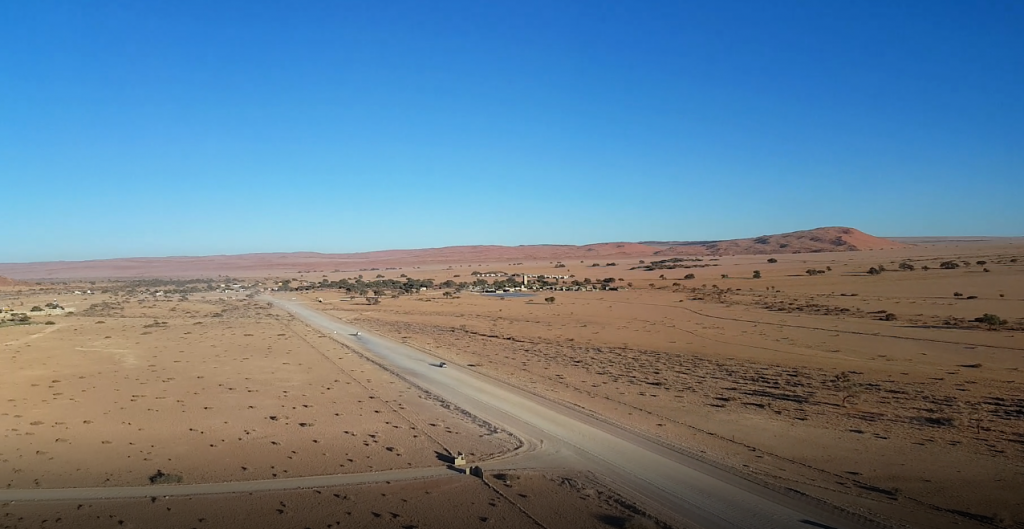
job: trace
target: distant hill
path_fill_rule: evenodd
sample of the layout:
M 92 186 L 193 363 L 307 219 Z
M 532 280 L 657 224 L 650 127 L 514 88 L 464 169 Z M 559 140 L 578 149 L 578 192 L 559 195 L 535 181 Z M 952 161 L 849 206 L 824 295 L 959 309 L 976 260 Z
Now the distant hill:
M 20 286 L 24 284 L 24 283 L 11 279 L 7 277 L 0 276 L 0 287 L 5 287 Z
M 655 252 L 656 255 L 706 255 L 710 256 L 782 254 L 856 251 L 902 248 L 910 245 L 869 235 L 853 228 L 843 227 L 825 227 L 808 230 L 772 235 L 764 235 L 752 238 L 728 240 L 694 244 L 688 243 L 671 245 Z
M 128 258 L 103 260 L 8 264 L 0 264 L 0 273 L 13 277 L 27 279 L 65 278 L 84 279 L 151 277 L 214 277 L 221 274 L 245 277 L 294 273 L 304 271 L 324 273 L 336 270 L 347 271 L 439 265 L 455 264 L 501 266 L 517 262 L 575 260 L 604 263 L 620 259 L 656 256 L 705 256 L 780 254 L 867 250 L 905 247 L 909 245 L 872 236 L 852 228 L 830 227 L 790 233 L 721 241 L 624 242 L 583 245 L 542 245 L 508 246 L 485 245 L 419 249 L 393 250 L 343 254 L 328 254 L 309 252 L 182 257 Z

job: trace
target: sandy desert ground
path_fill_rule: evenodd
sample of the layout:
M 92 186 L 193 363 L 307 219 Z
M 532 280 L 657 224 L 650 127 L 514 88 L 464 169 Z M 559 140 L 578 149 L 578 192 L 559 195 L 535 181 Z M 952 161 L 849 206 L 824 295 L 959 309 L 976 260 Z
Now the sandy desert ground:
M 25 503 L 5 505 L 0 508 L 0 528 L 9 529 L 44 527 L 103 528 L 266 528 L 287 527 L 324 529 L 354 527 L 383 528 L 506 527 L 510 528 L 571 527 L 594 529 L 613 527 L 655 528 L 652 522 L 631 512 L 630 507 L 583 475 L 522 472 L 500 476 L 489 483 L 464 476 L 387 484 L 236 495 L 61 503 Z
M 337 290 L 290 294 L 342 319 L 421 348 L 457 363 L 652 435 L 671 445 L 767 482 L 918 527 L 1024 526 L 1024 245 L 1017 241 L 931 241 L 903 248 L 857 252 L 710 257 L 679 263 L 693 268 L 644 270 L 639 258 L 522 260 L 478 259 L 358 273 L 463 281 L 475 270 L 574 275 L 577 280 L 612 278 L 625 290 L 545 293 L 530 297 L 489 296 L 463 291 L 448 299 L 439 288 L 370 305 Z M 436 466 L 438 453 L 461 450 L 481 459 L 513 449 L 515 440 L 452 412 L 368 361 L 260 301 L 224 294 L 191 295 L 190 300 L 56 295 L 82 285 L 7 286 L 2 303 L 39 304 L 55 298 L 78 313 L 51 318 L 56 324 L 0 327 L 0 353 L 9 367 L 0 372 L 1 424 L 0 483 L 9 488 L 144 484 L 157 468 L 194 483 Z M 414 500 L 430 490 L 475 518 L 528 527 L 536 517 L 546 526 L 624 526 L 631 515 L 612 495 L 577 475 L 569 483 L 553 470 L 517 476 L 527 498 L 495 503 L 492 491 L 460 478 L 295 492 L 148 501 L 95 502 L 86 515 L 76 504 L 2 504 L 0 526 L 37 528 L 58 518 L 76 526 L 114 527 L 117 521 L 150 528 L 158 518 L 174 526 L 193 518 L 211 525 L 228 509 L 245 511 L 254 525 L 289 512 L 287 525 L 319 527 L 348 522 L 318 512 L 325 500 L 366 495 L 351 512 L 372 524 L 426 527 L 448 526 L 436 503 Z M 300 270 L 276 277 L 312 281 L 355 276 L 356 271 Z M 971 321 L 988 312 L 1007 321 L 995 326 Z M 961 264 L 951 271 L 938 266 L 950 259 Z M 885 266 L 878 276 L 865 271 Z
M 633 283 L 631 290 L 601 292 L 555 292 L 553 305 L 542 301 L 547 294 L 526 298 L 462 293 L 450 300 L 436 292 L 387 300 L 378 306 L 327 296 L 326 309 L 340 317 L 559 400 L 569 402 L 759 476 L 837 502 L 860 506 L 923 526 L 987 523 L 1009 526 L 1024 521 L 1024 257 L 1022 245 L 977 244 L 920 246 L 901 250 L 781 256 L 771 265 L 763 257 L 722 257 L 713 268 L 644 271 L 628 269 L 637 262 L 595 267 L 587 260 L 555 271 L 550 263 L 483 263 L 468 268 L 615 278 L 618 284 Z M 466 277 L 466 265 L 448 270 L 415 270 L 416 277 Z M 969 321 L 988 312 L 1009 321 L 997 328 Z M 970 263 L 954 270 L 939 269 L 940 262 L 953 259 Z M 888 270 L 875 277 L 864 272 L 880 265 Z M 899 271 L 901 262 L 913 263 L 915 271 Z M 808 276 L 809 268 L 825 270 L 823 275 Z

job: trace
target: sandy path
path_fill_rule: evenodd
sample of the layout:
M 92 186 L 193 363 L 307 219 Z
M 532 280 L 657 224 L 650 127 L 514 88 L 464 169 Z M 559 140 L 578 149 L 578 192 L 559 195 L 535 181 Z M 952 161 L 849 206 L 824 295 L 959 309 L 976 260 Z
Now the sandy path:
M 0 501 L 37 501 L 82 500 L 186 496 L 211 494 L 277 491 L 297 489 L 391 482 L 418 479 L 445 477 L 451 475 L 452 471 L 443 467 L 406 469 L 359 474 L 350 474 L 250 481 L 180 485 L 158 485 L 135 487 L 110 487 L 42 489 L 0 490 Z
M 357 329 L 304 305 L 281 300 L 273 300 L 277 304 L 313 326 L 370 352 L 399 375 L 476 415 L 503 427 L 541 449 L 534 456 L 558 457 L 564 464 L 573 464 L 598 473 L 614 483 L 616 488 L 676 522 L 711 528 L 838 527 L 856 527 L 857 523 L 760 487 L 750 482 L 652 442 L 631 432 L 595 419 L 459 366 L 443 370 L 437 367 L 437 358 L 385 338 L 362 331 L 356 336 Z

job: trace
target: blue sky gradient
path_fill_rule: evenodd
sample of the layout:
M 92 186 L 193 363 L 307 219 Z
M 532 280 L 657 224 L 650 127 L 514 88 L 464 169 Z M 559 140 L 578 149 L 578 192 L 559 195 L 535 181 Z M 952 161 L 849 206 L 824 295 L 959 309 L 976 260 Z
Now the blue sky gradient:
M 1018 1 L 534 2 L 509 2 L 8 2 L 0 4 L 0 205 L 8 226 L 0 240 L 0 262 L 282 251 L 339 252 L 465 244 L 583 243 L 628 240 L 723 239 L 834 225 L 852 226 L 877 235 L 1024 235 L 1024 3 Z

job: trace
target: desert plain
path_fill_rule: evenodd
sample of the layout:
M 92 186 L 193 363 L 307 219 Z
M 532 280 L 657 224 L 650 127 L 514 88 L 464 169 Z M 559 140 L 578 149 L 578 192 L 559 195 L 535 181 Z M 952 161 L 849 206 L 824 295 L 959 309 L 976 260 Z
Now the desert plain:
M 445 470 L 446 457 L 463 451 L 471 461 L 499 461 L 519 446 L 515 435 L 456 409 L 391 372 L 357 348 L 311 327 L 267 301 L 275 297 L 297 302 L 365 331 L 407 344 L 445 361 L 644 435 L 764 486 L 868 517 L 880 527 L 1024 527 L 1024 239 L 856 240 L 863 250 L 798 253 L 743 244 L 698 252 L 687 246 L 606 245 L 594 248 L 508 249 L 395 254 L 348 261 L 307 255 L 289 271 L 287 257 L 261 257 L 188 269 L 177 262 L 92 263 L 77 272 L 66 265 L 0 265 L 15 280 L 0 288 L 0 304 L 18 310 L 55 302 L 67 312 L 33 316 L 28 324 L 0 323 L 0 488 L 10 490 L 147 486 L 167 480 L 182 485 L 398 472 L 392 480 L 243 493 L 78 501 L 7 501 L 0 504 L 0 527 L 637 527 L 667 525 L 599 476 L 559 466 L 490 471 L 484 481 Z M 564 275 L 555 287 L 575 290 L 488 292 L 450 285 L 484 279 Z M 431 279 L 430 288 L 363 294 L 322 286 L 361 275 L 365 281 Z M 222 266 L 224 276 L 210 275 L 209 266 Z M 418 469 L 438 469 L 439 474 L 417 476 Z

